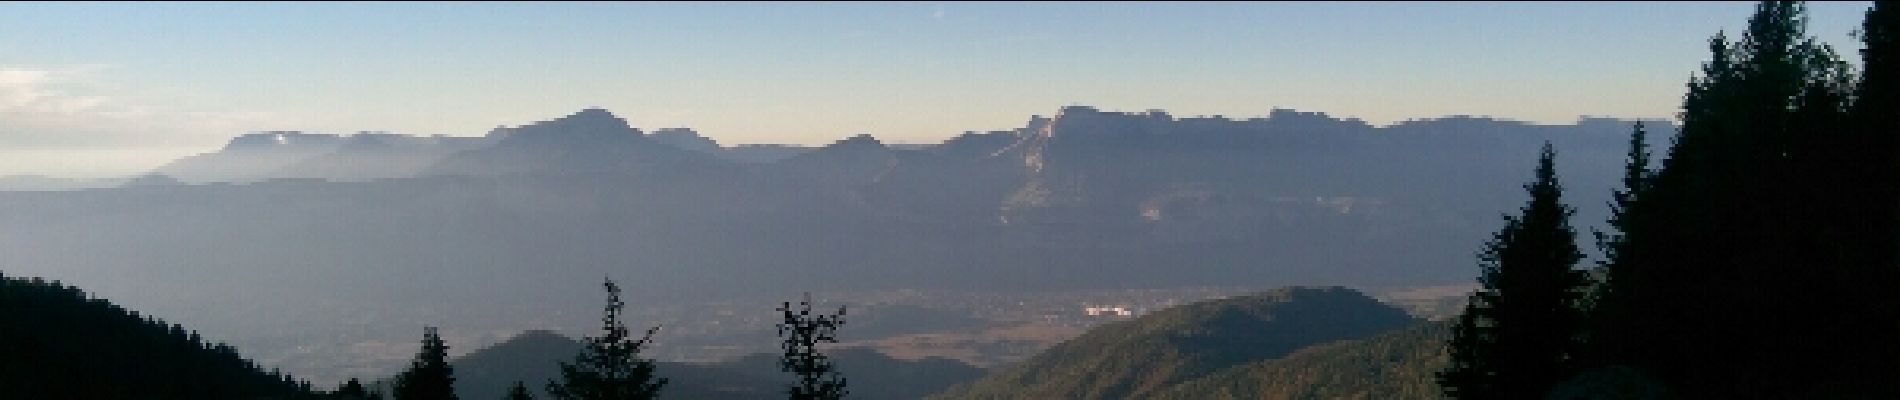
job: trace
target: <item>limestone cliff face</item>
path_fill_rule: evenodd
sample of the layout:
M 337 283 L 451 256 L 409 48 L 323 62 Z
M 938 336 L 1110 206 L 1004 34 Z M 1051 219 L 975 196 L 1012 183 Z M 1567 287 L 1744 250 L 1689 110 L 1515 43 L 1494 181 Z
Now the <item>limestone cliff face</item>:
M 1131 222 L 1161 218 L 1159 211 L 1180 199 L 1205 199 L 1212 195 L 1247 198 L 1276 197 L 1260 191 L 1262 178 L 1289 174 L 1293 168 L 1274 164 L 1298 162 L 1300 154 L 1326 147 L 1351 147 L 1345 144 L 1361 140 L 1373 129 L 1359 120 L 1330 118 L 1324 114 L 1276 110 L 1267 118 L 1229 119 L 1221 116 L 1178 118 L 1160 110 L 1137 113 L 1107 112 L 1088 107 L 1064 107 L 1054 118 L 1032 120 L 1021 132 L 1019 142 L 1009 148 L 1012 157 L 1019 158 L 1027 176 L 1020 187 L 1005 199 L 1000 209 L 1000 219 L 1013 223 L 1107 220 Z
M 1359 214 L 1383 212 L 1391 207 L 1489 205 L 1513 193 L 1514 186 L 1494 184 L 1519 180 L 1542 142 L 1551 141 L 1563 155 L 1559 165 L 1572 189 L 1606 190 L 1614 184 L 1613 170 L 1593 167 L 1620 164 L 1616 141 L 1627 138 L 1628 121 L 1585 119 L 1570 125 L 1540 125 L 1482 117 L 1462 116 L 1406 121 L 1383 127 L 1320 113 L 1275 109 L 1264 118 L 1177 117 L 1161 111 L 1113 112 L 1073 105 L 1048 118 L 1038 117 L 1011 133 L 1017 140 L 995 154 L 1019 164 L 1022 180 L 1000 200 L 996 218 L 1007 224 L 1118 224 L 1137 229 L 1155 224 L 1264 222 L 1293 223 L 1312 214 Z

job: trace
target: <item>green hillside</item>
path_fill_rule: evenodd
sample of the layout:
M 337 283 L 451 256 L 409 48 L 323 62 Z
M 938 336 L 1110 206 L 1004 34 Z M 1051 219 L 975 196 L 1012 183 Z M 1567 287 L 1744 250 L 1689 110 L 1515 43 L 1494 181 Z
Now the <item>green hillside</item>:
M 1295 287 L 1249 296 L 1203 302 L 1167 309 L 1131 320 L 1104 325 L 1015 365 L 969 384 L 961 385 L 936 396 L 943 399 L 1111 399 L 1151 397 L 1170 387 L 1240 365 L 1280 358 L 1302 348 L 1326 342 L 1365 338 L 1418 323 L 1404 312 L 1349 289 Z
M 501 343 L 478 350 L 453 361 L 458 396 L 465 399 L 500 398 L 515 381 L 524 381 L 535 394 L 542 394 L 543 384 L 558 377 L 557 362 L 571 362 L 582 346 L 580 342 L 553 332 L 529 331 Z M 933 358 L 911 361 L 894 359 L 870 349 L 850 348 L 829 350 L 841 372 L 849 379 L 850 399 L 897 400 L 914 399 L 981 376 L 983 370 L 952 360 Z M 662 399 L 741 400 L 782 397 L 792 378 L 790 374 L 779 370 L 777 354 L 756 354 L 727 362 L 709 364 L 662 362 L 656 364 L 656 375 L 670 380 L 659 393 Z
M 279 374 L 263 370 L 227 345 L 208 343 L 195 332 L 119 307 L 103 299 L 92 298 L 80 289 L 37 278 L 25 279 L 0 276 L 0 399 L 287 399 L 311 397 L 306 385 Z
M 1261 361 L 1234 367 L 1157 392 L 1152 398 L 1159 400 L 1216 399 L 1373 399 L 1388 400 L 1441 398 L 1439 388 L 1434 382 L 1434 373 L 1444 368 L 1448 360 L 1444 345 L 1449 336 L 1447 322 L 1430 322 L 1366 339 L 1323 344 L 1300 350 L 1281 359 Z

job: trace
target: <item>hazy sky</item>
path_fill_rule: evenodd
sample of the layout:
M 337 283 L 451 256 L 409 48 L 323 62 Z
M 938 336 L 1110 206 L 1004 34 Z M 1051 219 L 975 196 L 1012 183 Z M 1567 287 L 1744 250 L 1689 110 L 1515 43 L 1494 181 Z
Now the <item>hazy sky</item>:
M 1379 123 L 1463 113 L 1560 124 L 1580 116 L 1666 117 L 1674 114 L 1687 79 L 1706 56 L 1706 40 L 1718 30 L 1737 31 L 1752 11 L 1753 3 L 682 3 L 7 3 L 0 4 L 0 174 L 142 169 L 178 155 L 213 150 L 234 134 L 257 130 L 362 131 L 464 135 L 565 115 L 586 106 L 606 107 L 641 129 L 689 126 L 724 143 L 824 143 L 860 132 L 897 142 L 933 142 L 967 130 L 1001 130 L 1072 103 L 1129 111 L 1163 108 L 1177 115 L 1261 116 L 1276 107 L 1325 112 Z M 1870 2 L 1812 2 L 1810 32 L 1857 62 L 1859 44 L 1848 37 Z

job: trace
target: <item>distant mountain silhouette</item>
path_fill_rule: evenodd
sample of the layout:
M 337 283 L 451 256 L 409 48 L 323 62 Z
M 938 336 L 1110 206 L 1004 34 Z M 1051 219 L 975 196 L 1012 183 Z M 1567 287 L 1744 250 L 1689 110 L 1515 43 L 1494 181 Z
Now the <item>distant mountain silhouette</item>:
M 529 331 L 501 343 L 476 351 L 452 361 L 457 378 L 456 389 L 459 397 L 473 399 L 500 398 L 515 381 L 523 381 L 538 395 L 547 381 L 559 377 L 557 362 L 571 362 L 581 348 L 581 342 L 547 331 Z M 853 348 L 830 351 L 835 361 L 850 380 L 851 398 L 897 400 L 914 399 L 981 376 L 981 370 L 956 361 L 936 358 L 913 361 L 896 360 L 870 349 Z M 742 400 L 780 397 L 791 382 L 791 374 L 779 371 L 777 354 L 759 354 L 727 362 L 712 364 L 661 362 L 656 365 L 656 374 L 670 380 L 660 392 L 664 399 Z
M 335 150 L 288 165 L 269 174 L 272 178 L 317 178 L 330 180 L 349 181 L 414 177 L 450 154 L 490 144 L 485 138 L 470 138 L 439 136 L 425 137 L 380 133 L 360 133 L 345 137 Z
M 869 135 L 856 135 L 820 148 L 794 156 L 774 164 L 770 171 L 789 176 L 774 176 L 783 179 L 796 179 L 820 182 L 833 185 L 853 186 L 878 182 L 883 175 L 895 167 L 899 161 L 895 150 L 885 146 L 881 141 Z
M 1069 106 L 1052 117 L 1031 117 L 1018 129 L 967 133 L 928 147 L 891 146 L 873 137 L 849 138 L 817 149 L 773 147 L 778 161 L 735 162 L 643 135 L 605 110 L 584 111 L 552 121 L 498 129 L 481 138 L 266 133 L 241 136 L 220 152 L 183 159 L 161 172 L 190 184 L 50 192 L 0 192 L 0 224 L 15 234 L 0 235 L 0 265 L 33 274 L 59 274 L 77 282 L 139 283 L 101 287 L 120 299 L 220 332 L 256 332 L 261 320 L 288 330 L 342 309 L 442 301 L 440 309 L 497 314 L 510 303 L 492 293 L 552 293 L 526 300 L 546 309 L 590 309 L 594 300 L 572 289 L 605 275 L 643 277 L 626 288 L 664 302 L 773 294 L 792 297 L 788 288 L 1049 290 L 1139 286 L 1324 284 L 1362 286 L 1437 285 L 1468 281 L 1472 252 L 1494 228 L 1500 210 L 1521 206 L 1521 174 L 1545 139 L 1557 146 L 1560 173 L 1582 221 L 1602 221 L 1609 190 L 1616 186 L 1628 132 L 1627 120 L 1585 119 L 1575 124 L 1545 125 L 1472 117 L 1415 120 L 1381 127 L 1317 113 L 1277 110 L 1262 118 L 1178 117 L 1161 112 L 1124 113 Z M 344 167 L 413 168 L 426 152 L 443 154 L 415 177 L 325 183 L 339 176 L 382 177 Z M 287 363 L 313 359 L 267 341 Z M 376 340 L 409 342 L 405 333 L 379 333 Z M 205 183 L 208 176 L 237 177 L 237 184 Z M 1672 132 L 1656 123 L 1658 142 Z M 423 155 L 384 159 L 380 154 Z
M 1026 361 L 997 371 L 975 382 L 955 387 L 935 399 L 1102 399 L 1149 398 L 1168 388 L 1234 366 L 1284 357 L 1299 349 L 1321 343 L 1370 337 L 1419 322 L 1403 312 L 1350 289 L 1296 287 L 1250 296 L 1202 302 L 1166 309 L 1130 320 L 1104 325 L 1047 350 Z
M 662 143 L 645 135 L 628 125 L 626 121 L 603 109 L 591 108 L 557 119 L 500 130 L 489 136 L 497 138 L 493 145 L 452 154 L 423 171 L 423 175 L 519 176 L 523 175 L 612 174 L 640 173 L 657 168 L 676 168 L 683 164 L 713 162 L 710 156 Z
M 228 346 L 206 342 L 197 332 L 128 310 L 56 281 L 0 276 L 0 399 L 296 399 L 313 397 L 307 387 L 287 377 L 265 371 Z
M 153 186 L 171 186 L 184 184 L 182 181 L 164 174 L 156 173 L 149 173 L 125 181 L 125 182 L 119 186 L 126 187 Z
M 128 180 L 137 178 L 107 178 L 89 179 L 52 177 L 37 175 L 9 175 L 0 177 L 0 191 L 62 191 L 101 188 L 121 186 Z
M 232 139 L 220 151 L 185 157 L 160 167 L 155 172 L 193 183 L 214 182 L 248 182 L 271 178 L 270 173 L 285 167 L 335 150 L 343 142 L 340 136 L 332 134 L 320 134 L 291 131 L 272 131 L 244 134 Z
M 367 132 L 345 135 L 281 131 L 248 133 L 234 138 L 220 151 L 185 157 L 158 168 L 153 172 L 170 176 L 189 183 L 225 182 L 240 183 L 279 178 L 314 178 L 336 180 L 359 180 L 413 177 L 442 157 L 453 152 L 480 146 L 487 142 L 482 138 L 450 137 L 444 136 L 424 137 Z
M 720 149 L 719 155 L 723 158 L 735 162 L 751 164 L 769 164 L 795 156 L 811 150 L 811 148 L 791 145 L 775 144 L 742 144 Z
M 663 128 L 650 133 L 647 137 L 659 142 L 683 149 L 712 154 L 719 153 L 720 147 L 716 141 L 701 135 L 689 128 Z

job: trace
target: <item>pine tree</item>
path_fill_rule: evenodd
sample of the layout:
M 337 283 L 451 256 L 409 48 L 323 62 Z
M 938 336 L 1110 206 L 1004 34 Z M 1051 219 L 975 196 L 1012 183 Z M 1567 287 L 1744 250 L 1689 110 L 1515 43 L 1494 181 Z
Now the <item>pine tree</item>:
M 458 399 L 453 392 L 453 371 L 447 360 L 447 346 L 439 336 L 435 327 L 426 327 L 421 349 L 409 369 L 401 373 L 394 382 L 393 395 L 394 400 L 453 400 Z
M 1893 364 L 1867 355 L 1888 340 L 1859 321 L 1892 317 L 1884 292 L 1868 289 L 1870 282 L 1892 282 L 1868 271 L 1889 271 L 1897 259 L 1893 183 L 1892 130 L 1856 129 L 1865 120 L 1849 113 L 1876 96 L 1869 76 L 1857 89 L 1853 72 L 1827 46 L 1805 36 L 1805 7 L 1799 2 L 1761 2 L 1738 43 L 1719 35 L 1710 41 L 1711 57 L 1700 75 L 1692 79 L 1683 104 L 1681 132 L 1659 169 L 1646 178 L 1634 201 L 1621 205 L 1611 224 L 1621 231 L 1609 255 L 1610 287 L 1598 308 L 1593 340 L 1606 365 L 1632 366 L 1667 383 L 1677 395 L 1690 398 L 1832 398 L 1866 393 L 1868 363 Z
M 369 395 L 367 388 L 357 379 L 351 378 L 339 387 L 333 394 L 337 396 L 355 400 L 367 399 Z
M 1846 329 L 1861 338 L 1874 339 L 1852 341 L 1866 346 L 1851 353 L 1860 357 L 1852 370 L 1862 374 L 1855 380 L 1863 382 L 1885 382 L 1900 374 L 1900 341 L 1882 339 L 1900 337 L 1900 287 L 1900 236 L 1900 185 L 1890 184 L 1900 181 L 1900 116 L 1894 113 L 1900 109 L 1900 61 L 1894 53 L 1900 45 L 1900 5 L 1890 1 L 1878 1 L 1868 10 L 1859 33 L 1862 40 L 1862 72 L 1851 112 L 1861 149 L 1868 151 L 1858 162 L 1867 169 L 1863 180 L 1846 182 L 1866 190 L 1866 209 L 1859 212 L 1860 222 L 1874 224 L 1862 236 L 1859 245 L 1865 247 L 1864 259 L 1855 263 L 1859 268 L 1843 280 L 1853 283 L 1848 291 L 1858 307 L 1844 313 L 1865 316 Z M 1875 384 L 1875 397 L 1900 398 L 1900 387 Z
M 608 296 L 601 336 L 586 338 L 586 345 L 573 363 L 560 363 L 562 382 L 548 382 L 546 389 L 553 398 L 565 400 L 608 400 L 655 399 L 667 379 L 655 377 L 655 366 L 652 360 L 639 358 L 639 354 L 659 329 L 658 325 L 648 330 L 643 337 L 635 339 L 620 318 L 624 305 L 620 298 L 620 289 L 610 278 L 604 284 Z
M 1627 233 L 1633 230 L 1632 225 L 1637 219 L 1630 216 L 1631 209 L 1648 186 L 1653 174 L 1647 131 L 1643 122 L 1639 121 L 1634 123 L 1628 147 L 1628 153 L 1620 188 L 1612 192 L 1612 199 L 1608 205 L 1610 216 L 1608 222 L 1610 232 L 1592 231 L 1596 245 L 1603 257 L 1599 264 L 1604 280 L 1616 275 L 1610 270 L 1619 265 L 1629 265 L 1620 262 L 1619 250 L 1627 239 Z M 1585 305 L 1588 310 L 1599 306 L 1603 299 L 1610 297 L 1606 292 L 1613 286 L 1607 282 L 1591 282 L 1595 285 Z
M 507 400 L 533 400 L 533 396 L 522 381 L 516 381 L 507 394 L 504 399 Z
M 848 394 L 846 379 L 836 371 L 828 356 L 818 349 L 819 343 L 836 343 L 836 329 L 844 323 L 845 308 L 841 306 L 836 314 L 813 314 L 810 297 L 808 292 L 795 310 L 789 302 L 783 303 L 779 309 L 784 319 L 778 326 L 779 335 L 783 337 L 781 344 L 784 352 L 780 360 L 781 370 L 795 374 L 798 380 L 787 390 L 791 400 L 837 400 Z
M 1639 121 L 1634 123 L 1629 144 L 1628 157 L 1621 182 L 1623 186 L 1612 193 L 1612 200 L 1609 205 L 1610 214 L 1609 225 L 1613 231 L 1609 233 L 1595 233 L 1599 248 L 1604 252 L 1606 260 L 1615 258 L 1615 248 L 1622 238 L 1623 232 L 1628 232 L 1630 219 L 1626 216 L 1627 210 L 1635 204 L 1637 199 L 1648 183 L 1651 173 L 1649 147 L 1647 140 L 1647 132 L 1643 122 Z
M 1470 301 L 1454 328 L 1450 344 L 1451 366 L 1439 375 L 1439 382 L 1448 396 L 1461 399 L 1541 399 L 1550 389 L 1577 369 L 1574 359 L 1578 350 L 1578 331 L 1582 325 L 1581 299 L 1586 281 L 1583 272 L 1574 268 L 1582 258 L 1575 241 L 1575 232 L 1568 222 L 1573 210 L 1561 203 L 1561 188 L 1554 170 L 1554 152 L 1548 142 L 1544 145 L 1532 183 L 1525 186 L 1531 197 L 1519 216 L 1505 216 L 1505 226 L 1494 236 L 1480 256 L 1480 289 L 1471 296 Z

